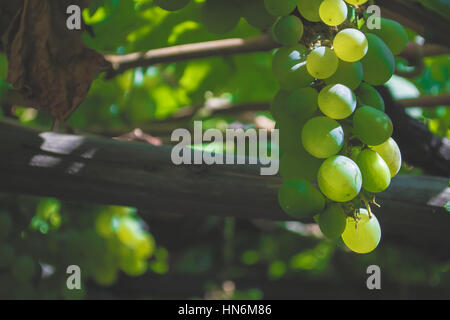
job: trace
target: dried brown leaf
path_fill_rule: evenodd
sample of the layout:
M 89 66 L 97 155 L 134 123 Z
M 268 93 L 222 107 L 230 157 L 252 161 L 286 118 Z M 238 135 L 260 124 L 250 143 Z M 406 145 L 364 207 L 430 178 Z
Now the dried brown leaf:
M 77 4 L 84 8 L 90 1 L 82 0 L 75 1 L 35 0 L 25 0 L 23 7 L 14 18 L 8 30 L 3 37 L 3 43 L 9 64 L 7 81 L 13 84 L 14 88 L 21 93 L 27 106 L 46 111 L 54 116 L 58 122 L 64 122 L 84 100 L 95 77 L 108 65 L 101 54 L 85 46 L 81 40 L 82 31 L 71 31 L 66 26 L 67 15 L 66 11 L 68 4 Z

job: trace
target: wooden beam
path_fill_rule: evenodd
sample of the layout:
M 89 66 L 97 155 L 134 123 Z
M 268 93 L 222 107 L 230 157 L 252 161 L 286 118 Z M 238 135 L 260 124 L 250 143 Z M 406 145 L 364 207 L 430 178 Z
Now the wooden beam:
M 77 136 L 38 131 L 8 123 L 0 123 L 0 192 L 52 197 L 70 200 L 145 208 L 148 213 L 202 216 L 230 216 L 247 219 L 290 220 L 280 209 L 277 202 L 277 192 L 282 180 L 276 176 L 261 176 L 259 165 L 187 165 L 177 166 L 171 163 L 171 148 L 151 146 L 147 144 L 124 142 L 102 138 Z M 396 237 L 438 243 L 447 237 L 450 227 L 450 215 L 443 207 L 450 199 L 450 189 L 446 178 L 422 176 L 401 176 L 394 179 L 389 189 L 377 198 L 383 207 L 374 211 L 383 225 L 383 232 Z

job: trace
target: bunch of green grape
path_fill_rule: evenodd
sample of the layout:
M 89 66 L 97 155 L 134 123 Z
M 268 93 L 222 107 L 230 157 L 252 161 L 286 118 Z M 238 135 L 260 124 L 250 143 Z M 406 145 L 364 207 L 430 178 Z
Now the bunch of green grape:
M 371 30 L 365 26 L 365 8 L 367 0 L 264 0 L 268 12 L 278 17 L 273 27 L 273 37 L 282 45 L 273 56 L 273 73 L 281 88 L 272 102 L 271 111 L 280 133 L 280 173 L 283 179 L 278 196 L 281 208 L 292 217 L 300 219 L 315 217 L 323 234 L 330 238 L 342 238 L 347 247 L 356 253 L 369 253 L 377 247 L 381 238 L 381 228 L 369 205 L 376 204 L 374 195 L 387 189 L 392 179 L 399 171 L 401 164 L 401 154 L 396 142 L 392 139 L 393 127 L 392 121 L 385 113 L 385 103 L 374 87 L 385 83 L 393 76 L 395 65 L 394 54 L 399 54 L 408 43 L 406 30 L 399 23 L 386 19 L 381 19 L 381 29 Z M 305 24 L 315 32 L 308 32 L 308 38 L 303 38 Z
M 93 281 L 102 286 L 114 285 L 121 271 L 129 276 L 139 276 L 148 271 L 151 265 L 149 260 L 152 256 L 156 247 L 154 240 L 132 208 L 116 207 L 67 205 L 63 207 L 57 199 L 42 199 L 37 206 L 35 214 L 25 216 L 16 209 L 0 210 L 0 299 L 82 299 L 87 294 L 85 284 Z M 68 277 L 67 268 L 72 265 L 80 266 L 82 286 L 80 290 L 68 290 L 66 283 Z M 26 212 L 33 212 L 33 206 L 30 205 Z

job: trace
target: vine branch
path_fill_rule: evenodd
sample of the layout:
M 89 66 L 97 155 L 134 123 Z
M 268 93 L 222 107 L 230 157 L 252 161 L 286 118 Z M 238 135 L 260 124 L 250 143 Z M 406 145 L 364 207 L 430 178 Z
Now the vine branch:
M 111 63 L 111 67 L 106 73 L 106 79 L 110 79 L 117 75 L 134 68 L 141 67 L 146 67 L 157 64 L 174 62 L 204 58 L 222 56 L 227 56 L 235 54 L 249 53 L 265 51 L 271 50 L 279 46 L 269 35 L 264 35 L 246 39 L 237 38 L 196 43 L 181 45 L 158 49 L 151 50 L 144 53 L 133 53 L 125 55 L 106 55 L 105 59 Z
M 106 55 L 105 58 L 111 65 L 106 74 L 105 79 L 110 79 L 128 70 L 140 67 L 147 67 L 158 64 L 177 62 L 212 57 L 228 56 L 230 55 L 270 51 L 280 46 L 279 44 L 274 41 L 270 35 L 264 33 L 264 35 L 246 39 L 241 38 L 237 38 L 204 42 L 188 44 L 152 50 L 145 52 L 122 55 Z M 419 51 L 421 57 L 433 56 L 450 53 L 449 48 L 434 44 L 426 44 L 422 46 L 413 44 L 409 46 L 402 56 L 408 59 L 418 55 Z

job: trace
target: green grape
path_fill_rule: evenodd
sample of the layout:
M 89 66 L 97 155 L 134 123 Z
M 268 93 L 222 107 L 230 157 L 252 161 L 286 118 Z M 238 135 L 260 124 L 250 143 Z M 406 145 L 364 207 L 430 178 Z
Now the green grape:
M 6 213 L 0 213 L 0 239 L 5 239 L 12 233 L 13 229 L 13 222 L 10 216 Z
M 395 58 L 388 46 L 376 35 L 369 33 L 366 35 L 369 45 L 366 56 L 361 60 L 364 73 L 363 80 L 372 85 L 381 85 L 390 80 L 395 70 Z
M 114 284 L 117 280 L 118 276 L 118 269 L 116 265 L 114 264 L 106 264 L 100 268 L 98 268 L 95 273 L 94 271 L 93 277 L 94 281 L 98 283 L 99 285 L 104 286 L 110 286 Z
M 279 130 L 279 144 L 282 152 L 296 152 L 301 145 L 301 132 L 304 124 L 311 118 L 316 114 L 311 115 L 291 114 L 288 108 L 286 108 L 286 111 L 281 114 L 276 123 L 275 128 Z
M 318 100 L 319 107 L 322 112 L 327 116 L 333 119 L 344 119 L 348 117 L 353 113 L 356 108 L 357 103 L 356 98 L 353 92 L 349 88 L 344 85 L 340 84 L 336 84 L 334 85 L 329 85 L 322 89 L 319 95 Z
M 272 66 L 273 72 L 282 89 L 289 90 L 293 90 L 297 88 L 301 88 L 308 87 L 314 79 L 309 74 L 306 67 L 306 58 L 309 50 L 304 46 L 299 44 L 291 47 L 283 47 L 279 49 L 274 56 Z
M 386 163 L 389 168 L 391 177 L 392 178 L 396 176 L 400 170 L 402 163 L 402 159 L 401 152 L 397 144 L 394 139 L 390 138 L 387 141 L 380 145 L 376 146 L 370 146 L 370 148 L 379 154 L 383 159 Z
M 355 162 L 349 158 L 339 155 L 326 159 L 321 166 L 318 173 L 318 184 L 320 189 L 325 196 L 331 200 L 338 202 L 346 202 L 355 198 L 361 190 L 362 184 L 362 176 L 359 168 Z
M 321 21 L 321 19 L 319 13 L 319 9 L 321 4 L 323 0 L 298 0 L 297 7 L 301 15 L 307 20 L 313 22 L 317 22 Z
M 297 44 L 303 36 L 303 24 L 300 19 L 292 15 L 288 15 L 290 16 L 281 17 L 276 23 L 273 28 L 273 33 L 275 40 L 284 46 L 291 46 Z
M 344 1 L 340 0 L 324 0 L 321 4 L 319 10 L 319 14 L 322 21 L 326 24 L 330 26 L 336 26 L 342 24 L 346 19 L 348 14 L 348 10 L 347 6 Z
M 119 263 L 121 270 L 125 272 L 126 274 L 130 276 L 135 277 L 141 276 L 147 272 L 148 268 L 148 262 L 137 257 L 132 255 L 131 255 L 125 259 L 122 259 Z
M 340 60 L 338 68 L 335 74 L 325 80 L 325 83 L 329 85 L 334 84 L 341 84 L 346 86 L 352 90 L 354 90 L 359 87 L 362 81 L 363 77 L 363 70 L 361 62 L 356 62 L 352 63 L 341 61 Z
M 335 37 L 333 43 L 334 50 L 337 56 L 342 60 L 346 62 L 356 62 L 362 59 L 366 54 L 368 50 L 368 42 L 366 36 L 360 31 L 356 29 L 352 28 L 348 28 L 339 32 Z
M 388 140 L 391 136 L 393 131 L 393 125 L 391 120 L 388 115 L 383 112 L 376 109 L 368 106 L 364 106 L 357 109 L 354 115 L 353 120 L 353 130 L 355 135 L 364 143 L 368 145 L 376 146 L 381 144 Z
M 1 244 L 0 242 L 0 268 L 2 268 L 10 266 L 13 261 L 15 257 L 15 252 L 14 248 L 7 244 Z
M 382 97 L 377 90 L 368 84 L 363 82 L 355 92 L 358 102 L 359 105 L 365 105 L 370 106 L 383 112 L 385 111 L 385 105 L 384 101 Z
M 295 120 L 297 120 L 304 123 L 311 118 L 318 109 L 318 95 L 317 91 L 312 88 L 301 88 L 295 90 L 288 94 L 286 101 L 286 108 L 289 114 L 293 116 Z
M 236 27 L 240 20 L 240 14 L 239 9 L 234 3 L 229 1 L 215 0 L 208 0 L 204 5 L 202 9 L 202 21 L 204 25 L 207 30 L 213 33 L 220 34 L 226 33 L 232 31 Z
M 352 5 L 361 5 L 367 2 L 369 0 L 344 0 L 348 3 Z
M 174 11 L 179 10 L 187 6 L 190 1 L 191 0 L 154 0 L 155 4 L 163 9 L 170 11 Z
M 384 160 L 373 150 L 365 149 L 359 154 L 356 162 L 361 172 L 363 180 L 362 187 L 366 190 L 373 193 L 377 193 L 381 192 L 385 190 L 390 186 L 391 176 L 389 168 Z
M 303 124 L 296 121 L 291 117 L 289 115 L 283 114 L 281 118 L 276 122 L 275 128 L 279 130 L 279 139 L 280 147 L 283 152 L 294 152 L 298 151 L 299 146 L 301 146 L 301 132 Z
M 385 18 L 381 18 L 381 29 L 368 29 L 366 25 L 361 29 L 366 33 L 371 33 L 376 35 L 381 38 L 384 42 L 390 49 L 394 55 L 400 54 L 406 46 L 408 42 L 408 35 L 404 27 L 399 23 L 395 21 Z
M 280 161 L 280 175 L 284 180 L 297 179 L 301 179 L 309 181 L 312 181 L 316 180 L 318 171 L 322 162 L 323 161 L 314 157 L 307 153 L 305 149 L 300 145 L 296 151 L 286 152 L 281 156 Z
M 240 5 L 241 5 L 243 13 L 244 18 L 246 19 L 249 24 L 256 28 L 263 30 L 269 29 L 274 23 L 277 18 L 268 13 L 266 9 L 264 4 L 264 0 L 248 0 L 246 1 L 242 1 Z
M 286 112 L 287 101 L 288 95 L 289 97 L 290 92 L 285 90 L 279 90 L 272 101 L 270 108 L 271 113 L 273 117 L 277 122 L 280 117 L 281 117 L 281 113 Z
M 12 274 L 16 280 L 22 281 L 26 282 L 31 280 L 36 273 L 37 271 L 37 266 L 34 261 L 30 256 L 26 255 L 22 255 L 14 259 L 11 266 L 11 270 Z
M 304 180 L 298 180 L 288 180 L 283 183 L 279 190 L 278 197 L 279 203 L 284 212 L 297 219 L 309 218 L 313 216 L 324 209 L 325 205 L 325 199 L 317 189 L 310 183 Z
M 308 55 L 307 60 L 307 69 L 310 75 L 318 79 L 325 79 L 331 77 L 337 70 L 339 65 L 339 61 L 333 50 L 327 47 L 322 46 L 315 49 Z
M 122 217 L 119 221 L 116 229 L 116 233 L 118 238 L 123 244 L 132 245 L 136 244 L 140 240 L 139 238 L 142 232 L 139 224 L 136 220 L 128 217 Z
M 143 233 L 139 240 L 136 244 L 135 249 L 135 254 L 138 258 L 143 259 L 147 259 L 151 257 L 154 251 L 155 247 L 155 242 L 153 237 L 148 233 Z
M 337 121 L 326 117 L 316 117 L 311 119 L 304 125 L 301 136 L 303 146 L 310 154 L 317 158 L 324 159 L 336 154 L 341 150 L 344 144 L 344 133 L 343 129 Z
M 378 221 L 375 215 L 372 214 L 370 218 L 366 209 L 359 209 L 359 214 L 357 214 L 357 221 L 351 217 L 347 218 L 347 225 L 342 237 L 345 244 L 348 248 L 354 252 L 361 254 L 369 253 L 376 249 L 381 239 L 381 229 Z
M 113 226 L 113 216 L 110 212 L 106 211 L 102 211 L 97 217 L 95 221 L 95 227 L 96 231 L 99 235 L 103 237 L 108 237 L 114 234 Z
M 285 16 L 290 14 L 295 8 L 297 4 L 297 0 L 264 0 L 264 3 L 267 11 L 272 15 L 277 17 L 278 16 Z
M 340 237 L 344 231 L 346 226 L 347 221 L 347 217 L 340 205 L 336 204 L 332 204 L 323 212 L 318 215 L 318 224 L 322 233 L 327 237 L 331 239 L 335 239 Z

